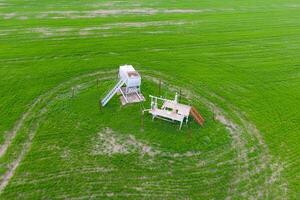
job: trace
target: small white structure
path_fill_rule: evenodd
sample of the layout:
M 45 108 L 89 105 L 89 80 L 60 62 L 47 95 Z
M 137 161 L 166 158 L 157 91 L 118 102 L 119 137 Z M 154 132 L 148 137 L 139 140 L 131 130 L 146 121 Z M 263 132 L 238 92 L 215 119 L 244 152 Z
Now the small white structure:
M 152 115 L 152 119 L 159 118 L 164 120 L 173 122 L 176 121 L 180 122 L 180 129 L 181 129 L 184 122 L 184 120 L 187 124 L 189 119 L 190 114 L 199 125 L 203 126 L 205 120 L 200 114 L 195 107 L 193 107 L 179 103 L 178 104 L 177 92 L 174 100 L 165 99 L 160 97 L 152 96 L 150 94 L 151 102 L 151 108 L 143 111 L 148 111 Z M 162 101 L 162 105 L 160 109 L 158 106 L 158 101 Z
M 135 88 L 139 89 L 141 85 L 141 77 L 138 72 L 134 69 L 132 65 L 122 65 L 124 66 L 120 66 L 119 71 L 119 79 L 125 80 L 125 83 L 127 88 Z
M 192 108 L 191 106 L 186 105 L 178 103 L 177 97 L 177 93 L 174 100 L 165 99 L 160 97 L 152 96 L 150 94 L 151 102 L 151 108 L 144 111 L 149 111 L 150 115 L 151 113 L 153 117 L 152 119 L 158 118 L 169 121 L 176 121 L 180 122 L 180 130 L 184 121 L 187 123 L 189 118 L 190 112 Z M 162 101 L 162 106 L 160 109 L 158 106 L 158 101 Z
M 120 93 L 121 95 L 121 99 L 122 105 L 124 105 L 128 103 L 134 103 L 144 101 L 145 99 L 141 93 L 141 77 L 139 73 L 134 69 L 132 65 L 123 65 L 119 67 L 119 71 L 118 76 L 119 80 L 112 90 L 110 90 L 106 96 L 101 100 L 101 105 L 104 106 L 107 104 L 116 93 Z

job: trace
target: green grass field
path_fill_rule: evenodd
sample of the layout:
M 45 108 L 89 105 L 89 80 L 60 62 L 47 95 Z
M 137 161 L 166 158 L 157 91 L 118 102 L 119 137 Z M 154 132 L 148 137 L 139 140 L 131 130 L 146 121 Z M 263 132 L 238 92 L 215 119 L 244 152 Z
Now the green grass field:
M 148 0 L 116 1 L 87 0 L 83 1 L 57 0 L 0 0 L 0 199 L 221 199 L 300 199 L 300 44 L 300 4 L 298 0 L 235 1 L 223 0 L 152 1 Z M 118 97 L 114 97 L 105 108 L 99 109 L 99 100 L 116 82 L 117 67 L 122 64 L 132 64 L 143 76 L 142 91 L 147 98 L 149 94 L 159 95 L 157 80 L 163 80 L 162 95 L 171 98 L 176 91 L 182 91 L 182 102 L 194 105 L 207 120 L 203 129 L 192 121 L 180 131 L 178 125 L 158 120 L 153 121 L 149 115 L 141 116 L 142 106 L 150 107 L 149 99 L 144 103 L 121 107 Z

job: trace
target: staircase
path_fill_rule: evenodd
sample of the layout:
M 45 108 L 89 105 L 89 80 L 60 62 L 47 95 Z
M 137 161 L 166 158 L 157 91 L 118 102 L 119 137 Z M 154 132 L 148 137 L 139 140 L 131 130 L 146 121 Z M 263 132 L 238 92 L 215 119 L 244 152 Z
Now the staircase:
M 113 89 L 109 91 L 109 92 L 101 101 L 101 105 L 104 107 L 111 99 L 120 89 L 125 83 L 125 81 L 121 79 L 120 80 L 116 85 L 115 85 Z
M 196 122 L 203 127 L 203 125 L 205 121 L 205 120 L 196 109 L 197 108 L 192 107 L 190 113 Z

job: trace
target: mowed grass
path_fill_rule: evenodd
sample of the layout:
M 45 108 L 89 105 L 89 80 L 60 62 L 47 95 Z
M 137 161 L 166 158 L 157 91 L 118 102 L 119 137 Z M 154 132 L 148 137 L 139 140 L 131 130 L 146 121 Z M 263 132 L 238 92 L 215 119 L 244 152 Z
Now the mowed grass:
M 99 93 L 103 92 L 103 89 L 92 88 L 79 94 L 73 98 L 62 98 L 58 101 L 50 105 L 44 123 L 39 129 L 32 145 L 32 149 L 20 167 L 16 176 L 3 194 L 3 197 L 10 198 L 16 197 L 29 199 L 36 198 L 40 199 L 49 196 L 53 198 L 74 198 L 78 197 L 105 198 L 111 195 L 115 198 L 186 198 L 209 198 L 213 197 L 225 198 L 228 185 L 233 169 L 232 163 L 226 161 L 232 160 L 234 153 L 230 148 L 230 140 L 223 127 L 219 124 L 208 122 L 205 130 L 200 129 L 192 120 L 189 126 L 184 126 L 182 131 L 178 131 L 178 124 L 167 123 L 158 120 L 152 121 L 149 115 L 144 115 L 144 125 L 142 130 L 141 123 L 140 104 L 132 105 L 125 107 L 120 107 L 118 98 L 114 98 L 107 107 L 100 111 L 90 104 L 97 104 Z M 159 151 L 158 155 L 151 156 L 146 153 L 142 156 L 143 150 L 134 150 L 136 144 L 131 147 L 126 147 L 133 153 L 115 153 L 111 155 L 105 153 L 101 154 L 101 150 L 106 150 L 113 153 L 113 149 L 97 147 L 99 141 L 98 134 L 110 126 L 117 136 L 123 138 L 133 137 L 146 146 L 150 145 L 153 150 Z M 149 88 L 149 83 L 144 83 L 144 94 L 155 93 L 153 86 Z M 120 144 L 110 141 L 115 148 L 119 145 L 125 145 L 122 139 Z M 15 194 L 16 188 L 23 193 Z M 102 86 L 112 85 L 103 83 Z M 149 100 L 145 105 L 149 106 Z
M 0 1 L 0 105 L 0 123 L 1 143 L 3 144 L 7 135 L 21 115 L 27 110 L 35 99 L 63 82 L 80 75 L 98 70 L 116 69 L 119 64 L 130 63 L 138 69 L 159 72 L 170 78 L 176 86 L 184 85 L 218 105 L 230 115 L 230 107 L 234 106 L 251 122 L 259 129 L 271 155 L 284 166 L 280 176 L 287 186 L 287 197 L 291 199 L 299 199 L 299 167 L 300 95 L 299 69 L 300 59 L 300 4 L 296 1 L 278 1 L 274 0 L 245 2 L 227 1 L 188 1 L 180 2 L 166 1 L 162 2 L 148 1 L 101 2 L 97 1 Z M 189 137 L 188 128 L 180 132 L 176 130 L 177 126 L 159 121 L 152 122 L 145 119 L 145 131 L 141 133 L 140 124 L 139 106 L 120 108 L 116 98 L 101 113 L 98 109 L 98 100 L 112 84 L 104 84 L 102 88 L 88 90 L 74 99 L 64 99 L 56 101 L 43 120 L 27 154 L 3 193 L 3 198 L 44 198 L 48 197 L 61 198 L 91 197 L 95 194 L 104 195 L 120 194 L 120 198 L 130 194 L 138 194 L 134 198 L 141 197 L 142 191 L 131 191 L 132 187 L 146 182 L 157 183 L 146 187 L 152 198 L 225 198 L 228 194 L 229 185 L 234 177 L 234 165 L 222 165 L 218 168 L 206 165 L 203 169 L 193 166 L 197 161 L 186 158 L 175 160 L 173 165 L 167 166 L 160 163 L 169 162 L 170 158 L 157 158 L 147 167 L 139 165 L 139 156 L 120 155 L 114 158 L 99 156 L 91 156 L 89 146 L 93 145 L 92 140 L 97 140 L 96 134 L 106 127 L 111 127 L 117 134 L 133 135 L 139 140 L 168 152 L 177 153 L 193 150 L 204 152 L 216 151 L 217 162 L 211 157 L 213 164 L 232 159 L 234 154 L 228 145 L 230 140 L 223 127 L 211 121 L 204 129 L 194 133 L 196 126 L 192 125 L 192 137 Z M 25 132 L 31 127 L 29 120 L 20 131 L 5 155 L 1 159 L 1 170 L 3 175 L 18 153 L 27 136 Z M 88 171 L 83 175 L 80 170 L 93 169 L 100 166 L 114 170 L 110 173 Z M 212 115 L 201 103 L 195 102 L 210 120 Z M 144 177 L 157 177 L 153 180 L 126 179 L 125 177 Z M 74 171 L 65 176 L 54 178 L 60 172 L 56 170 Z M 60 158 L 65 148 L 71 152 L 67 160 Z M 169 168 L 176 173 L 170 180 L 163 172 L 167 173 Z M 155 85 L 145 89 L 147 93 L 155 90 Z M 181 174 L 178 170 L 186 167 L 190 169 Z M 228 154 L 219 154 L 222 148 L 228 150 Z M 43 176 L 47 180 L 44 185 L 39 181 Z M 276 194 L 264 198 L 277 198 Z M 114 180 L 105 185 L 102 181 Z M 241 193 L 248 187 L 241 186 Z M 179 190 L 183 196 L 175 196 Z M 205 156 L 194 158 L 206 160 Z M 211 93 L 222 98 L 214 98 Z M 152 162 L 145 158 L 145 163 Z M 45 106 L 41 105 L 36 112 Z

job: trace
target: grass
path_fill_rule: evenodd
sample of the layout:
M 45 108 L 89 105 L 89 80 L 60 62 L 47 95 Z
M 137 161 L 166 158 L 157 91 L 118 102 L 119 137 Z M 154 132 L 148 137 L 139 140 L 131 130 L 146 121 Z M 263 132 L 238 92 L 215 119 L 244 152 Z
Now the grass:
M 0 143 L 4 144 L 7 136 L 16 123 L 41 94 L 41 99 L 29 114 L 4 155 L 0 159 L 0 172 L 4 176 L 23 149 L 27 149 L 23 159 L 1 194 L 3 199 L 66 198 L 112 197 L 119 198 L 182 198 L 223 199 L 229 196 L 235 199 L 245 199 L 253 197 L 259 199 L 299 199 L 299 134 L 300 128 L 299 85 L 299 41 L 300 4 L 294 0 L 279 1 L 275 0 L 259 1 L 189 1 L 179 2 L 129 1 L 109 3 L 91 0 L 87 1 L 2 1 L 0 3 L 0 120 Z M 86 77 L 76 81 L 72 78 L 89 73 L 114 69 L 121 63 L 131 63 L 144 74 L 164 79 L 170 84 L 192 91 L 195 95 L 189 101 L 199 108 L 208 121 L 204 129 L 199 129 L 194 122 L 178 131 L 178 126 L 157 120 L 153 122 L 146 115 L 144 133 L 140 129 L 140 106 L 136 105 L 120 108 L 117 97 L 99 112 L 98 100 L 114 83 L 110 80 L 101 81 L 99 89 L 95 85 L 95 77 Z M 97 133 L 102 132 L 107 126 L 113 130 L 113 136 L 122 142 L 133 136 L 137 141 L 163 152 L 154 158 L 140 157 L 140 151 L 135 149 L 131 154 L 107 156 L 91 154 L 91 148 L 96 145 Z M 217 106 L 227 118 L 240 127 L 242 143 L 237 143 L 232 132 L 221 123 L 212 120 L 213 114 L 208 102 Z M 70 98 L 70 86 L 91 81 L 89 88 L 81 91 L 74 98 Z M 146 79 L 142 90 L 147 94 L 158 92 L 156 84 Z M 117 14 L 90 16 L 92 10 L 124 10 Z M 175 158 L 174 155 L 191 151 L 202 152 L 201 156 Z M 233 183 L 244 172 L 250 172 L 248 179 Z M 164 88 L 165 96 L 173 95 L 169 88 Z M 262 158 L 266 158 L 267 167 L 262 167 Z M 61 11 L 61 13 L 43 14 L 48 11 Z M 78 11 L 64 16 L 63 11 Z M 262 170 L 256 174 L 252 173 L 257 167 Z M 249 129 L 249 123 L 259 130 L 259 135 L 253 127 Z M 66 83 L 56 90 L 52 89 L 62 83 Z M 135 13 L 127 13 L 129 9 L 136 9 Z M 173 13 L 167 13 L 166 9 L 174 9 Z M 239 148 L 234 148 L 234 144 L 240 144 Z
M 98 104 L 98 95 L 105 90 L 93 88 L 73 98 L 59 94 L 59 100 L 50 105 L 42 126 L 38 130 L 30 152 L 19 169 L 19 178 L 12 180 L 12 188 L 16 187 L 20 190 L 30 190 L 34 193 L 21 194 L 23 198 L 44 198 L 43 194 L 34 191 L 46 191 L 50 186 L 53 190 L 52 197 L 57 198 L 61 197 L 55 188 L 57 187 L 66 191 L 70 184 L 74 186 L 79 179 L 85 179 L 87 184 L 92 186 L 87 190 L 85 183 L 66 194 L 68 199 L 79 195 L 86 195 L 105 196 L 111 193 L 117 196 L 126 195 L 129 187 L 135 197 L 144 197 L 146 188 L 148 195 L 159 195 L 164 194 L 172 198 L 179 197 L 183 198 L 187 196 L 194 197 L 201 195 L 205 197 L 211 195 L 216 196 L 216 190 L 208 194 L 200 192 L 205 191 L 204 184 L 208 190 L 212 183 L 208 180 L 221 180 L 227 184 L 232 167 L 229 162 L 217 167 L 218 162 L 232 159 L 233 152 L 230 148 L 230 140 L 223 127 L 211 122 L 207 123 L 207 129 L 202 131 L 194 122 L 182 131 L 178 131 L 178 126 L 158 121 L 153 123 L 150 116 L 145 117 L 144 131 L 139 130 L 141 126 L 140 105 L 136 105 L 120 108 L 118 99 L 114 99 L 102 112 L 89 104 Z M 147 156 L 141 159 L 138 152 L 133 151 L 133 155 L 113 155 L 113 157 L 94 155 L 93 150 L 97 142 L 97 134 L 107 127 L 113 127 L 117 134 L 134 136 L 138 141 L 148 141 L 153 148 L 157 148 L 163 152 L 154 158 Z M 144 87 L 145 94 L 155 93 L 153 84 L 145 82 Z M 146 181 L 151 185 L 136 193 L 133 188 L 137 187 Z M 227 152 L 216 160 L 212 159 L 207 155 L 222 153 L 223 150 Z M 198 188 L 201 183 L 203 189 L 191 194 L 188 193 L 194 188 Z M 100 170 L 116 171 L 117 174 L 102 174 Z M 12 198 L 10 189 L 8 185 L 7 193 L 3 194 L 8 198 Z M 217 194 L 221 197 L 224 187 L 222 183 Z M 202 161 L 201 172 L 197 171 L 195 167 Z M 52 173 L 59 174 L 59 179 L 54 178 Z M 199 180 L 204 173 L 208 179 Z M 191 152 L 192 156 L 184 156 L 185 152 Z M 32 183 L 33 178 L 38 180 L 39 184 Z M 191 179 L 183 176 L 192 173 Z M 80 170 L 74 174 L 73 172 L 78 166 Z M 71 174 L 72 180 L 64 180 Z M 104 86 L 113 85 L 111 81 L 110 84 L 100 84 Z M 97 191 L 99 187 L 108 189 Z M 167 194 L 171 189 L 175 194 Z M 123 184 L 115 185 L 116 180 Z M 103 181 L 113 179 L 112 183 Z M 168 180 L 169 173 L 174 175 Z M 157 182 L 162 182 L 160 188 Z M 183 156 L 176 158 L 177 154 Z M 196 154 L 201 151 L 201 156 Z M 49 167 L 49 160 L 52 161 Z M 166 177 L 160 180 L 161 176 Z M 40 155 L 48 155 L 45 157 Z

